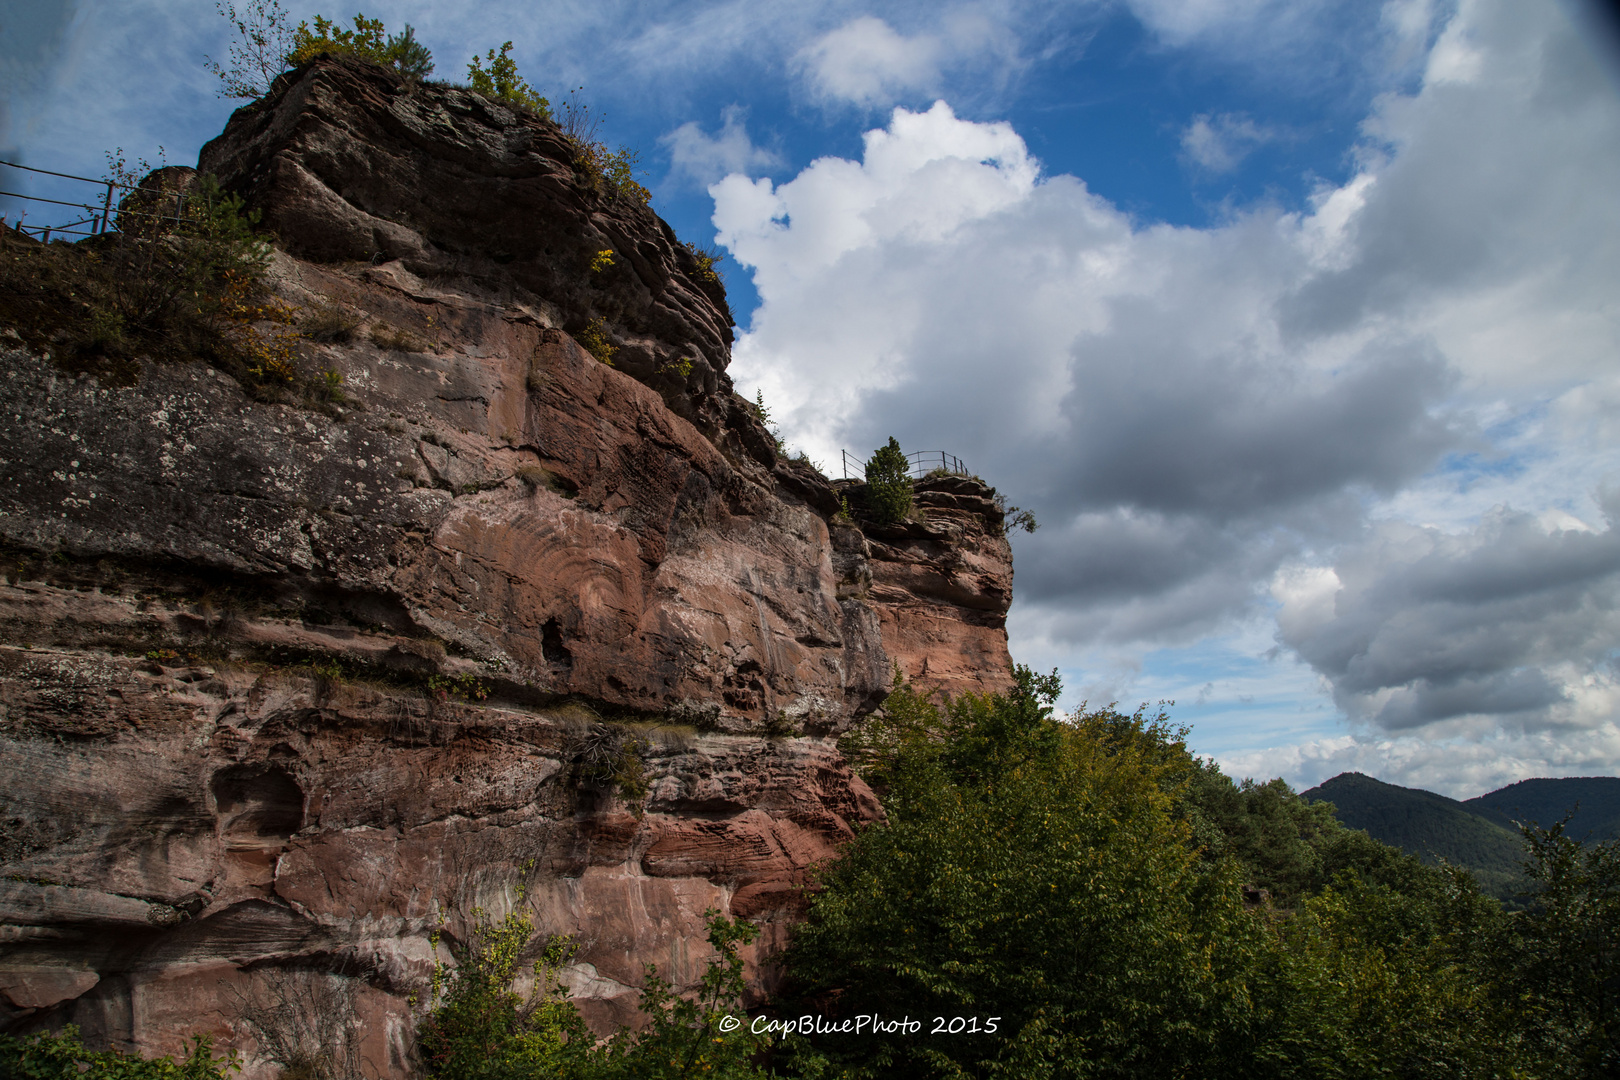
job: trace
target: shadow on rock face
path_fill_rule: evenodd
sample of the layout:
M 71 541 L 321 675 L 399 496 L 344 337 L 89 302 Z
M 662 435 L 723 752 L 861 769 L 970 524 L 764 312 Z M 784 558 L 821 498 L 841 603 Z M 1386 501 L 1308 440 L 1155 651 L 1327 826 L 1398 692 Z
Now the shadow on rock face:
M 265 842 L 280 843 L 302 828 L 304 812 L 304 793 L 298 784 L 281 768 L 262 764 L 245 764 L 225 768 L 215 774 L 211 785 L 224 838 L 231 845 L 259 846 Z

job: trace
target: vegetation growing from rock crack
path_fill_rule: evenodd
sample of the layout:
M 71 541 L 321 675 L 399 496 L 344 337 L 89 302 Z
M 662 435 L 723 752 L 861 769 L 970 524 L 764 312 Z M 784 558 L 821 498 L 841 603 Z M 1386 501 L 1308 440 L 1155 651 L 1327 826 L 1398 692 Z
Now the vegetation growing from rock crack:
M 204 1034 L 191 1039 L 191 1052 L 179 1061 L 166 1056 L 147 1059 L 113 1050 L 97 1051 L 83 1046 L 76 1027 L 69 1025 L 60 1032 L 18 1036 L 0 1033 L 0 1076 L 22 1080 L 223 1080 L 241 1069 L 240 1059 L 234 1054 L 216 1059 L 211 1056 L 211 1040 Z
M 649 965 L 639 1003 L 647 1024 L 638 1030 L 623 1029 L 600 1044 L 585 1026 L 560 977 L 575 948 L 570 938 L 550 937 L 532 966 L 533 991 L 526 997 L 513 990 L 522 957 L 534 933 L 529 916 L 516 911 L 496 925 L 480 913 L 459 967 L 440 966 L 435 976 L 431 1008 L 420 1029 L 419 1044 L 427 1075 L 438 1080 L 513 1080 L 542 1076 L 568 1080 L 676 1080 L 699 1077 L 745 1080 L 768 1075 L 753 1063 L 764 1043 L 745 1028 L 728 1030 L 721 1021 L 742 1011 L 743 963 L 736 950 L 754 939 L 759 930 L 749 923 L 727 919 L 712 910 L 706 913 L 709 945 L 715 950 L 692 996 L 682 996 Z

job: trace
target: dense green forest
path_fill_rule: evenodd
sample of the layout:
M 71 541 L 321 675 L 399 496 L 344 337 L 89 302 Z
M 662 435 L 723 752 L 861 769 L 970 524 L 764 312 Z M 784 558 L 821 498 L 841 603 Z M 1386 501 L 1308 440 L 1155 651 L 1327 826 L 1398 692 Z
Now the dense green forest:
M 696 996 L 682 999 L 649 970 L 641 1003 L 650 1025 L 601 1042 L 590 1037 L 557 977 L 570 943 L 536 936 L 521 913 L 480 932 L 457 969 L 441 971 L 418 1036 L 427 1075 L 452 1080 L 547 1077 L 1068 1078 L 1610 1077 L 1620 1073 L 1620 843 L 1578 843 L 1559 826 L 1524 829 L 1520 843 L 1530 895 L 1521 911 L 1508 912 L 1460 868 L 1429 865 L 1338 822 L 1330 805 L 1300 798 L 1281 781 L 1236 783 L 1188 751 L 1185 732 L 1161 713 L 1054 715 L 1058 679 L 1019 668 L 1010 695 L 934 701 L 899 682 L 882 711 L 845 740 L 845 750 L 883 798 L 888 820 L 865 828 L 823 875 L 785 955 L 783 992 L 765 1008 L 743 1013 L 740 946 L 755 929 L 712 915 L 714 958 Z M 18 1076 L 181 1075 L 175 1072 L 84 1071 L 52 1054 L 53 1041 L 0 1037 L 0 1059 L 34 1056 Z M 526 999 L 512 991 L 515 975 L 533 968 L 535 992 Z M 195 1059 L 186 1075 L 209 1076 Z

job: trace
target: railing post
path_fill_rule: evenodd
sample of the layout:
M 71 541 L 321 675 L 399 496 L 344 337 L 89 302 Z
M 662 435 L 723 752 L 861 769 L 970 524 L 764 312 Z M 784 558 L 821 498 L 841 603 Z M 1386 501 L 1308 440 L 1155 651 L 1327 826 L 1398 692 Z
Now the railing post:
M 113 182 L 108 180 L 106 194 L 97 233 L 103 234 L 107 231 L 107 226 L 110 213 L 110 208 L 113 195 Z

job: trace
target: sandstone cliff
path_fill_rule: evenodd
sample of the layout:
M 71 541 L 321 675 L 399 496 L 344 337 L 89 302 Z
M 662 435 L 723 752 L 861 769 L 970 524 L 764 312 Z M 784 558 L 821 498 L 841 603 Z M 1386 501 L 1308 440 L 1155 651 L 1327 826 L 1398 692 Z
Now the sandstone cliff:
M 834 487 L 807 465 L 784 460 L 725 374 L 732 332 L 722 287 L 651 211 L 599 190 L 554 127 L 456 89 L 405 87 L 373 67 L 324 60 L 282 79 L 270 97 L 238 112 L 199 163 L 259 207 L 278 241 L 270 282 L 280 298 L 342 330 L 302 344 L 300 363 L 343 387 L 319 406 L 250 394 L 223 371 L 149 356 L 132 386 L 69 375 L 1 326 L 0 544 L 0 1030 L 79 1024 L 92 1037 L 148 1052 L 173 1052 L 196 1029 L 253 1052 L 242 1004 L 287 979 L 339 981 L 355 1004 L 368 1076 L 408 1070 L 412 1005 L 435 959 L 428 935 L 443 924 L 439 956 L 469 933 L 475 907 L 501 915 L 522 895 L 540 930 L 579 938 L 570 984 L 593 1024 L 629 1022 L 646 962 L 683 985 L 702 970 L 704 909 L 761 920 L 767 929 L 750 962 L 783 942 L 809 868 L 882 811 L 839 756 L 832 737 L 882 701 L 893 668 L 952 692 L 1005 687 L 1011 563 L 993 490 L 954 476 L 918 484 L 925 520 L 879 529 L 843 519 Z M 609 367 L 579 344 L 590 327 L 617 348 Z

